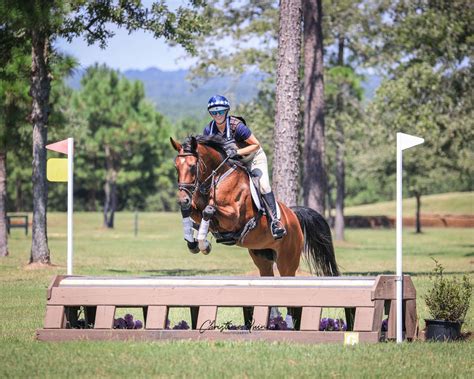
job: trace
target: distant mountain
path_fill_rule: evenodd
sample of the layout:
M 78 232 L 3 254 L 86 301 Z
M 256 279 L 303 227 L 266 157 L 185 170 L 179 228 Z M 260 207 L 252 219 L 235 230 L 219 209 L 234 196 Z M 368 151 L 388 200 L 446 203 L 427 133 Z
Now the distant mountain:
M 246 73 L 238 78 L 230 77 L 213 78 L 205 83 L 194 88 L 190 82 L 186 79 L 189 72 L 187 70 L 165 71 L 155 68 L 151 68 L 144 70 L 128 70 L 122 73 L 129 79 L 143 81 L 145 89 L 146 96 L 155 103 L 158 111 L 172 119 L 187 117 L 196 117 L 200 119 L 206 116 L 206 105 L 209 98 L 215 94 L 225 94 L 234 106 L 252 100 L 258 94 L 258 85 L 264 78 L 264 74 L 252 73 Z M 370 100 L 381 81 L 380 77 L 367 75 L 363 84 L 366 100 Z M 85 70 L 78 70 L 68 79 L 68 84 L 75 89 L 80 88 L 80 82 Z
M 163 71 L 156 68 L 151 68 L 144 70 L 128 70 L 123 73 L 126 78 L 133 80 L 141 80 L 144 84 L 146 95 L 149 99 L 155 103 L 158 111 L 171 118 L 181 118 L 187 116 L 202 118 L 206 116 L 206 105 L 209 98 L 215 94 L 224 94 L 235 105 L 252 100 L 258 93 L 258 84 L 264 77 L 263 75 L 254 73 L 244 74 L 238 78 L 228 77 L 214 78 L 195 88 L 186 78 L 188 74 L 188 70 L 167 71 Z M 76 89 L 80 88 L 80 82 L 85 70 L 78 70 L 70 78 L 68 83 L 72 88 Z

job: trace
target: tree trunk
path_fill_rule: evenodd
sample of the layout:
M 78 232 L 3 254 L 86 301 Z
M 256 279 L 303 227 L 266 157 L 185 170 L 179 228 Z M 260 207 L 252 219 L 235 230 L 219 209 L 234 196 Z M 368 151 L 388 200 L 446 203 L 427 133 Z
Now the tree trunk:
M 97 211 L 96 203 L 97 197 L 97 192 L 95 188 L 94 188 L 90 190 L 89 189 L 89 193 L 87 201 L 88 204 L 87 209 L 88 211 L 95 212 Z
M 0 154 L 0 257 L 5 257 L 9 255 L 8 246 L 8 239 L 6 221 L 6 155 L 7 155 L 6 151 L 1 151 Z
M 342 124 L 339 119 L 336 124 L 337 143 L 336 150 L 336 200 L 335 231 L 335 239 L 339 241 L 344 240 L 344 210 L 345 188 L 345 168 L 344 155 L 345 151 L 344 142 L 344 132 Z
M 339 241 L 344 241 L 344 230 L 345 226 L 344 221 L 344 211 L 345 189 L 345 161 L 344 157 L 345 153 L 345 143 L 344 126 L 341 119 L 337 117 L 336 122 L 336 188 L 337 186 L 336 203 L 335 230 L 335 239 Z M 341 68 L 344 64 L 344 37 L 339 35 L 338 52 L 338 64 Z M 341 86 L 337 98 L 337 113 L 338 115 L 342 114 L 344 105 L 343 100 L 343 89 Z
M 32 33 L 32 59 L 31 82 L 30 94 L 32 98 L 32 105 L 31 120 L 33 127 L 33 168 L 32 172 L 33 192 L 32 249 L 31 250 L 30 263 L 50 263 L 50 253 L 48 245 L 47 230 L 47 194 L 46 165 L 46 151 L 45 146 L 47 139 L 47 127 L 49 112 L 50 80 L 50 76 L 48 68 L 48 61 L 49 41 L 46 35 L 35 29 Z
M 333 189 L 329 182 L 327 184 L 327 206 L 328 210 L 327 215 L 327 220 L 330 226 L 330 227 L 334 227 L 335 222 L 335 218 L 332 213 L 332 209 L 336 208 L 334 202 L 332 198 L 332 193 Z
M 273 182 L 273 188 L 277 199 L 282 201 L 289 206 L 297 206 L 298 178 L 299 180 L 298 136 L 300 93 L 298 76 L 299 70 L 301 42 L 301 0 L 280 0 L 280 19 L 278 49 L 278 59 L 276 93 L 276 109 L 274 137 Z
M 416 233 L 421 233 L 421 221 L 420 217 L 421 203 L 421 192 L 419 191 L 415 191 L 416 205 Z
M 104 227 L 110 228 L 114 228 L 114 214 L 116 209 L 117 201 L 117 194 L 116 185 L 117 171 L 115 167 L 113 156 L 110 148 L 107 144 L 105 147 L 106 165 L 106 180 L 104 188 L 105 195 L 104 204 Z
M 304 165 L 303 188 L 304 205 L 313 208 L 323 215 L 325 210 L 325 201 L 327 182 L 324 159 L 325 159 L 324 92 L 323 67 L 323 46 L 322 23 L 322 0 L 303 0 L 304 6 L 304 120 L 304 140 L 303 159 Z

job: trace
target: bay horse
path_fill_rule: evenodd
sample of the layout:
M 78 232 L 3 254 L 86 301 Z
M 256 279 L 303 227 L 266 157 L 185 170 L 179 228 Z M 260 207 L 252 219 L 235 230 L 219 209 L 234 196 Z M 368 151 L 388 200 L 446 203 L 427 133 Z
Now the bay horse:
M 178 175 L 178 202 L 184 217 L 189 214 L 194 223 L 199 224 L 198 241 L 188 241 L 188 248 L 195 253 L 201 251 L 208 254 L 210 246 L 206 238 L 208 230 L 203 225 L 207 226 L 218 242 L 237 245 L 248 249 L 249 253 L 261 276 L 274 276 L 273 266 L 275 262 L 281 276 L 294 276 L 300 264 L 300 257 L 303 252 L 311 272 L 316 275 L 337 276 L 339 272 L 335 257 L 330 228 L 323 216 L 314 210 L 307 207 L 288 207 L 279 202 L 282 223 L 286 229 L 287 235 L 275 241 L 271 234 L 266 216 L 261 214 L 252 200 L 249 176 L 245 169 L 227 158 L 226 150 L 230 142 L 219 136 L 193 136 L 187 138 L 182 144 L 170 138 L 173 148 L 178 152 L 175 162 Z

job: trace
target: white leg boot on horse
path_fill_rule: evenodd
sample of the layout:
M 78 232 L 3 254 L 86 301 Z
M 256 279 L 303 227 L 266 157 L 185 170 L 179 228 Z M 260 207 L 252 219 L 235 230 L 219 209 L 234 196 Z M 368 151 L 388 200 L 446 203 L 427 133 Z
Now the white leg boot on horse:
M 191 213 L 189 209 L 185 210 L 181 210 L 183 230 L 184 238 L 187 244 L 188 249 L 191 253 L 196 254 L 200 252 L 199 248 L 198 243 L 194 237 L 193 227 L 193 223 L 190 217 L 190 213 Z
M 216 209 L 212 206 L 208 205 L 204 210 L 202 214 L 203 216 L 198 233 L 198 241 L 199 249 L 203 254 L 207 255 L 211 252 L 212 248 L 211 243 L 207 240 L 207 236 L 209 231 L 209 227 L 210 219 L 215 215 Z

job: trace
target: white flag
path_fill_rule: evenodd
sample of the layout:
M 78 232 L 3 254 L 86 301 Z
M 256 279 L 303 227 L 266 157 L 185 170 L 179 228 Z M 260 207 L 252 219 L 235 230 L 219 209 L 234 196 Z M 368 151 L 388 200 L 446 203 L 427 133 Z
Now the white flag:
M 415 146 L 424 143 L 424 139 L 419 137 L 414 136 L 402 133 L 397 133 L 397 147 L 402 150 L 404 150 Z

